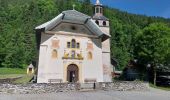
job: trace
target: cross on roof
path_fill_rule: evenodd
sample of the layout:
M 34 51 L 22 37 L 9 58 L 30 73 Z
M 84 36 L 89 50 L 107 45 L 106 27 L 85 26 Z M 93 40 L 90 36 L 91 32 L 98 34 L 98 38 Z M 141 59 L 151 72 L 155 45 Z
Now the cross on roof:
M 96 0 L 96 4 L 100 4 L 100 1 L 98 0 Z

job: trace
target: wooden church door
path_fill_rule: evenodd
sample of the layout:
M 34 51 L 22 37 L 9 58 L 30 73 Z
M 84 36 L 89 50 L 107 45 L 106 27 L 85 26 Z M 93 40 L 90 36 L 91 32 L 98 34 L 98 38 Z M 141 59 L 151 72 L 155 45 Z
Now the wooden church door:
M 79 70 L 77 66 L 78 65 L 72 64 L 68 66 L 67 71 L 67 81 L 70 82 L 77 82 L 79 79 L 78 80 L 79 76 Z

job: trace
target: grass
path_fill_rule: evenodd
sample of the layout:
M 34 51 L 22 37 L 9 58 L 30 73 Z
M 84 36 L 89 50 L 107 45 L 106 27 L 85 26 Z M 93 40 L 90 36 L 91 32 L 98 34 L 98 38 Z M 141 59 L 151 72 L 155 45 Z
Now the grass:
M 26 73 L 26 69 L 12 68 L 0 68 L 0 79 L 15 78 L 22 77 L 18 79 L 13 82 L 13 83 L 20 84 L 24 84 L 29 82 L 33 76 L 34 75 L 27 75 Z
M 30 83 L 28 82 L 32 79 L 33 75 L 21 74 L 2 74 L 4 75 L 0 75 L 0 79 L 4 79 L 11 78 L 9 79 L 21 77 L 22 78 L 17 79 L 11 83 L 19 84 L 23 84 Z
M 26 69 L 14 68 L 0 68 L 0 75 L 11 74 L 26 74 Z
M 4 79 L 11 78 L 23 77 L 25 75 L 23 74 L 0 74 L 0 79 Z
M 23 77 L 18 79 L 13 82 L 14 83 L 19 84 L 23 84 L 30 83 L 28 82 L 32 79 L 33 75 L 24 75 Z
M 154 88 L 163 90 L 170 91 L 170 87 L 168 87 L 156 86 L 150 83 L 149 86 Z

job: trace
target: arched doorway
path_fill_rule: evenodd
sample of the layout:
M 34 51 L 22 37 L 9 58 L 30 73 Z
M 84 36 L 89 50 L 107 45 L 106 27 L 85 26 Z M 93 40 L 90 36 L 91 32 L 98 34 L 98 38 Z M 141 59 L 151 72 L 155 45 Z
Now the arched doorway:
M 72 64 L 68 66 L 67 69 L 67 81 L 70 82 L 77 82 L 79 79 L 79 70 L 77 65 L 73 64 Z

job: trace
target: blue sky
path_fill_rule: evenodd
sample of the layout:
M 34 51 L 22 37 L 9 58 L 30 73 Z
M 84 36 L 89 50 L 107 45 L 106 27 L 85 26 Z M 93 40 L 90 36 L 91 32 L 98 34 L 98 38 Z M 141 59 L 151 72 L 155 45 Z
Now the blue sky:
M 119 9 L 120 10 L 125 11 L 136 14 L 141 14 L 149 16 L 159 16 L 167 18 L 170 18 L 170 0 L 100 0 L 100 2 L 104 5 L 106 5 L 110 7 Z M 95 0 L 91 0 L 93 4 L 97 1 Z

